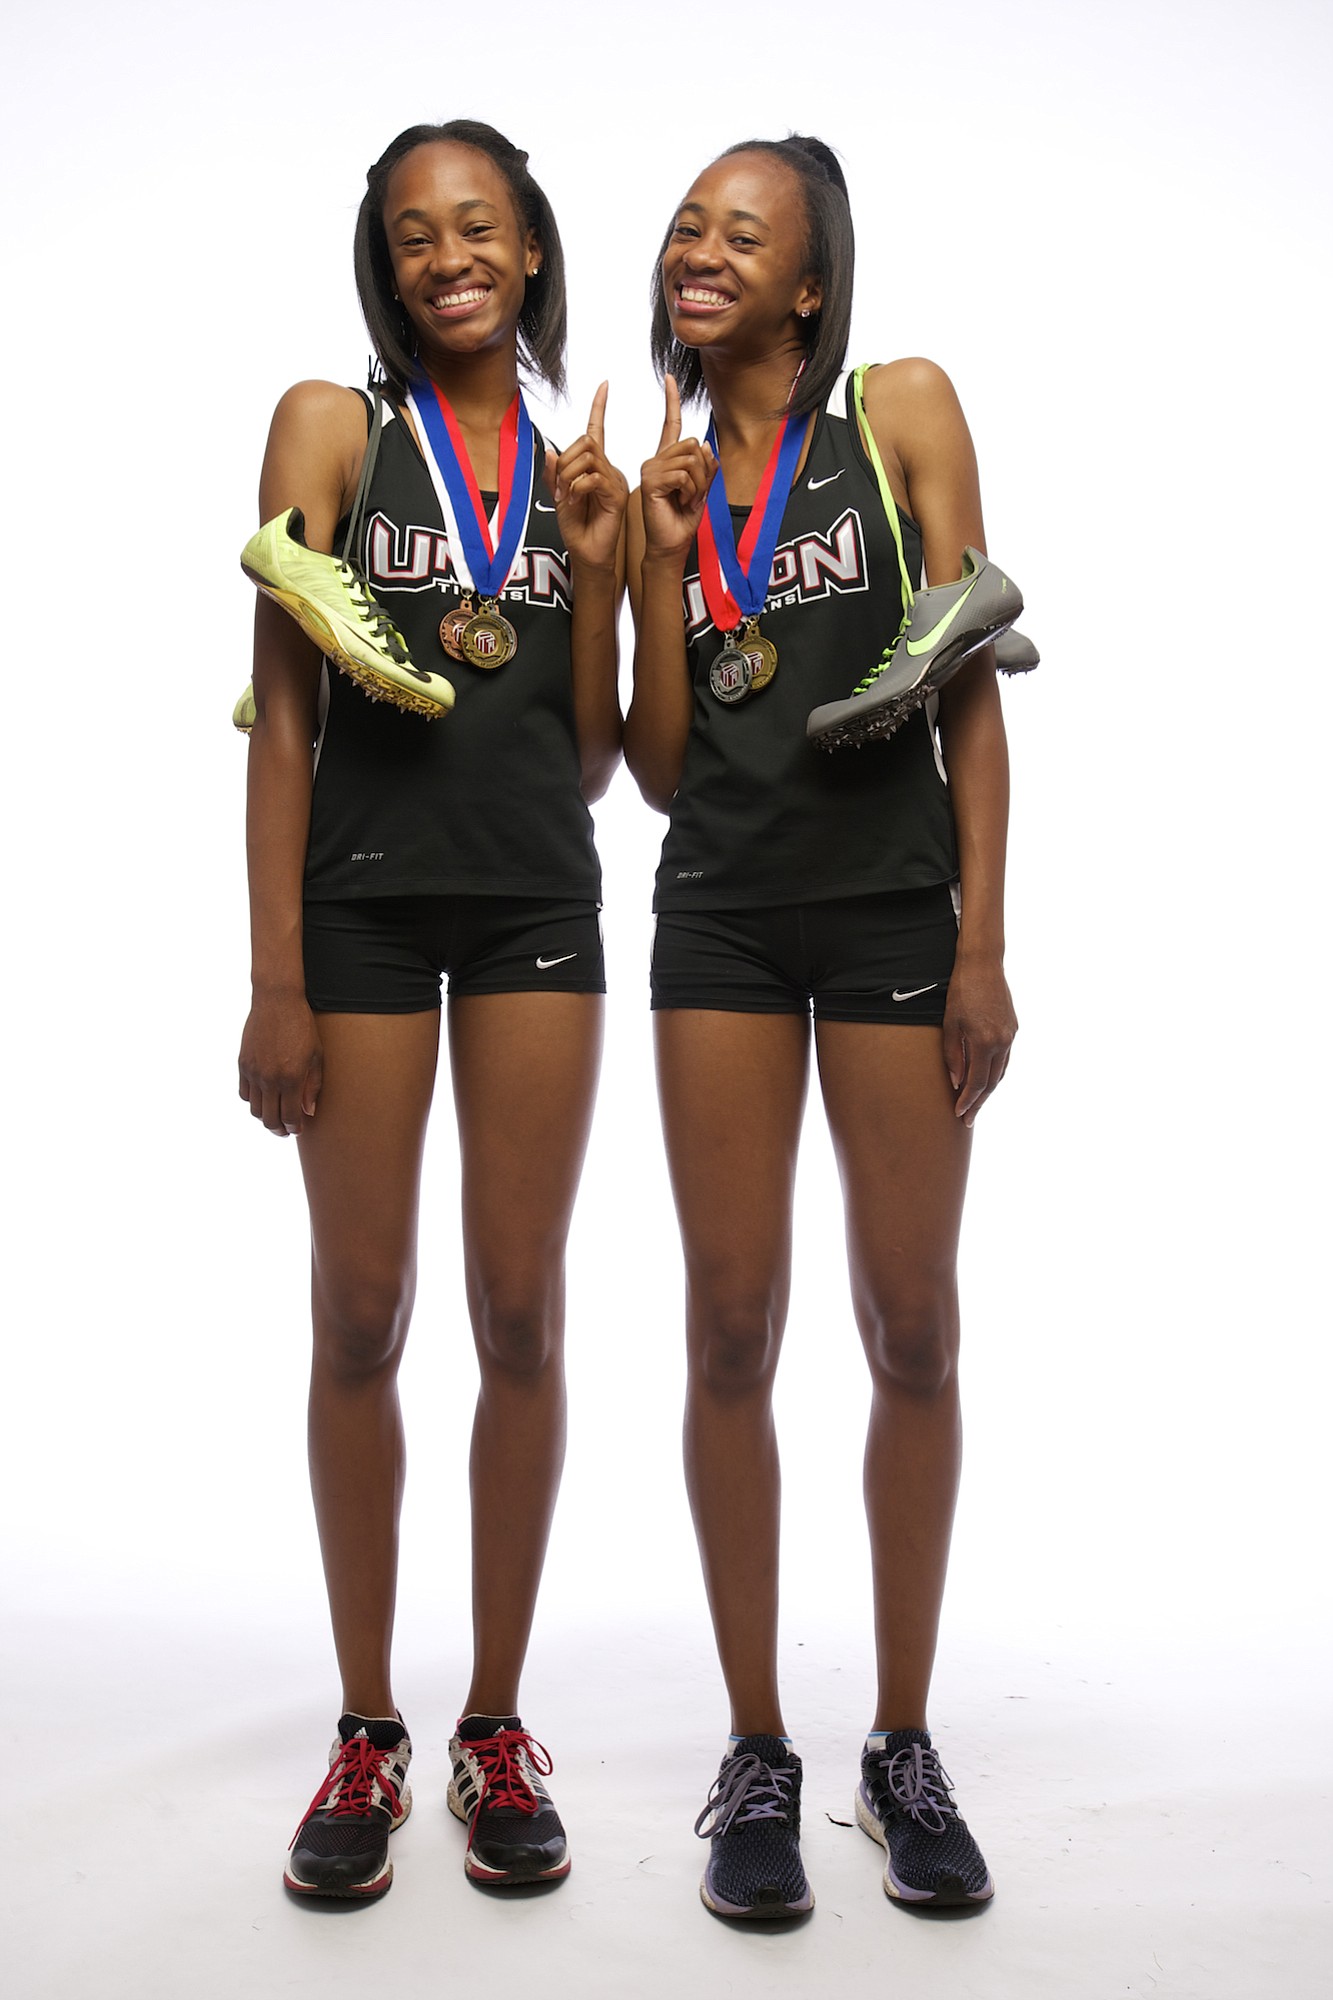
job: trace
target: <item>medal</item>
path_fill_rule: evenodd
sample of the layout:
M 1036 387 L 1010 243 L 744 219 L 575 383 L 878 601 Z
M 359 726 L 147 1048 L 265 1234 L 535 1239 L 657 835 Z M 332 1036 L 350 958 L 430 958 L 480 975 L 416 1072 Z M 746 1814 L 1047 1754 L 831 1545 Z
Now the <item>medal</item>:
M 515 629 L 511 622 L 500 613 L 494 599 L 484 600 L 479 611 L 468 617 L 461 629 L 459 640 L 462 657 L 477 668 L 494 669 L 503 665 L 516 653 L 518 641 Z
M 760 692 L 767 687 L 776 674 L 778 662 L 777 650 L 773 642 L 760 634 L 757 617 L 750 617 L 737 643 L 750 669 L 750 686 L 752 692 Z
M 710 688 L 716 699 L 725 704 L 732 705 L 745 700 L 751 691 L 753 677 L 749 657 L 729 640 L 714 659 L 709 674 Z
M 451 564 L 464 594 L 459 604 L 440 621 L 440 641 L 446 653 L 487 670 L 504 664 L 517 652 L 518 636 L 513 624 L 499 612 L 498 599 L 519 562 L 534 482 L 534 430 L 520 391 L 516 393 L 501 425 L 497 507 L 488 520 L 466 446 L 448 401 L 429 377 L 419 373 L 411 381 L 407 399 L 424 446 L 427 466 L 445 524 Z M 473 595 L 481 599 L 480 611 L 473 610 Z
M 777 674 L 778 656 L 774 643 L 759 632 L 781 520 L 804 437 L 805 420 L 787 416 L 775 440 L 738 545 L 736 541 L 718 451 L 715 425 L 711 420 L 706 438 L 720 466 L 710 486 L 698 535 L 701 583 L 712 623 L 727 640 L 710 671 L 710 686 L 717 699 L 732 704 L 766 688 Z M 734 664 L 737 659 L 744 664 L 743 677 Z
M 465 657 L 461 641 L 462 630 L 473 616 L 472 598 L 465 596 L 455 608 L 444 615 L 439 626 L 440 643 L 447 654 L 455 660 L 462 661 Z

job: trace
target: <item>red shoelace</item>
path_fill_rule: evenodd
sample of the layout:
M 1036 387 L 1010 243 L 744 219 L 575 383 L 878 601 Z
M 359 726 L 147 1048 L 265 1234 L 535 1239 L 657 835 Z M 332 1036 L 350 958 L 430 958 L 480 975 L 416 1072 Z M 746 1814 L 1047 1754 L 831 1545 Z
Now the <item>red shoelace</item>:
M 494 1736 L 470 1741 L 464 1738 L 462 1748 L 476 1758 L 482 1776 L 482 1791 L 469 1828 L 469 1846 L 483 1807 L 509 1808 L 534 1816 L 542 1805 L 533 1790 L 523 1767 L 523 1758 L 541 1776 L 550 1775 L 554 1763 L 545 1747 L 524 1730 L 504 1730 Z
M 292 1844 L 309 1818 L 325 1804 L 336 1788 L 340 1788 L 337 1801 L 330 1810 L 330 1819 L 369 1814 L 375 1804 L 374 1787 L 378 1785 L 391 1816 L 396 1819 L 400 1809 L 400 1799 L 396 1783 L 385 1770 L 385 1761 L 391 1752 L 379 1748 L 362 1735 L 345 1743 L 298 1825 Z

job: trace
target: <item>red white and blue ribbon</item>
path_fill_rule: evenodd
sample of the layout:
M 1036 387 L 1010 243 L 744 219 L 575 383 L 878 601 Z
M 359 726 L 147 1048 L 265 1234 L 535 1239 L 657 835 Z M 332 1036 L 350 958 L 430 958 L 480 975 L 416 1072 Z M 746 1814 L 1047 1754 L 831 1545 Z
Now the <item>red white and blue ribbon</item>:
M 497 506 L 489 521 L 458 421 L 443 394 L 429 378 L 419 373 L 409 386 L 407 399 L 424 446 L 427 465 L 444 520 L 453 569 L 463 589 L 493 601 L 505 587 L 520 555 L 532 494 L 534 475 L 533 427 L 520 391 L 516 393 L 501 425 Z
M 710 617 L 719 633 L 731 632 L 763 611 L 782 518 L 805 433 L 807 419 L 788 415 L 774 443 L 740 541 L 736 542 L 718 451 L 715 422 L 710 419 L 707 438 L 719 467 L 710 487 L 698 534 L 701 581 Z

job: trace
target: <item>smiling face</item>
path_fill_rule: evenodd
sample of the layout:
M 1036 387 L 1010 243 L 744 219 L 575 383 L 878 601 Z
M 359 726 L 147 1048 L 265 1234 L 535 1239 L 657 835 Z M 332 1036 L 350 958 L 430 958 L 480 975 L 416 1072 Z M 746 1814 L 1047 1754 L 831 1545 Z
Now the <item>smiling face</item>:
M 819 310 L 821 286 L 806 270 L 806 221 L 800 181 L 786 164 L 766 153 L 749 152 L 722 157 L 698 178 L 678 209 L 662 258 L 663 287 L 672 334 L 681 344 L 701 349 L 764 349 L 795 334 L 800 313 Z
M 395 165 L 386 186 L 383 219 L 396 289 L 414 330 L 421 359 L 425 363 L 514 345 L 528 277 L 541 266 L 541 248 L 533 232 L 521 229 L 506 178 L 484 153 L 462 143 L 440 142 L 418 146 Z

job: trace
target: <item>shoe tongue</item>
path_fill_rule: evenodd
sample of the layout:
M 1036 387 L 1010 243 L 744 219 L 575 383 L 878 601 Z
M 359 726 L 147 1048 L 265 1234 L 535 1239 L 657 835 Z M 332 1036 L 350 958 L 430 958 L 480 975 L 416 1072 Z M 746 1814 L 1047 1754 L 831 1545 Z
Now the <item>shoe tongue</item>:
M 754 1755 L 769 1766 L 783 1768 L 792 1762 L 792 1752 L 789 1746 L 775 1736 L 761 1734 L 742 1737 L 729 1745 L 729 1755 L 738 1756 Z
M 905 1748 L 918 1745 L 923 1749 L 931 1749 L 931 1738 L 928 1730 L 912 1727 L 883 1733 L 885 1753 L 892 1755 Z
M 394 1748 L 407 1733 L 400 1718 L 369 1718 L 349 1713 L 341 1717 L 338 1724 L 338 1730 L 341 1741 L 347 1743 L 362 1735 L 375 1747 L 382 1750 Z
M 523 1727 L 517 1714 L 499 1717 L 473 1714 L 460 1718 L 457 1729 L 459 1739 L 465 1741 L 477 1741 L 496 1736 L 504 1730 L 517 1731 Z

